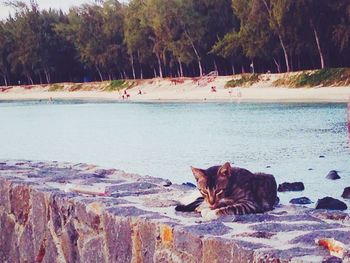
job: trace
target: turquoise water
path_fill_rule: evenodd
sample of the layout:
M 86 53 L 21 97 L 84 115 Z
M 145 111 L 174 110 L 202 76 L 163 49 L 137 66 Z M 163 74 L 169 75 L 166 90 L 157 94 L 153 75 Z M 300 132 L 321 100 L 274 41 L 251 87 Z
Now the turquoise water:
M 339 198 L 345 186 L 350 186 L 350 153 L 347 128 L 347 112 L 345 104 L 261 104 L 209 103 L 205 104 L 187 103 L 85 103 L 77 101 L 57 101 L 51 105 L 46 102 L 29 101 L 25 102 L 0 102 L 0 159 L 16 159 L 49 160 L 92 163 L 107 167 L 114 167 L 130 172 L 166 178 L 176 183 L 193 182 L 190 166 L 205 168 L 228 161 L 236 165 L 250 170 L 270 173 L 274 174 L 279 184 L 286 181 L 303 181 L 307 189 L 302 193 L 280 194 L 282 201 L 286 202 L 293 197 L 308 196 L 314 201 L 321 197 L 328 195 Z M 337 170 L 343 179 L 335 181 L 330 181 L 324 178 L 330 170 Z M 318 158 L 321 154 L 326 158 Z

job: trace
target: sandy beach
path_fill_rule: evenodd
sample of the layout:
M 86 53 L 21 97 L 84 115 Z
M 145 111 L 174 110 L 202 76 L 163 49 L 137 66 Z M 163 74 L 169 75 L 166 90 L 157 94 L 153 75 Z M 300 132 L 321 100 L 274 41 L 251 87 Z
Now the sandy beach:
M 318 87 L 302 88 L 274 87 L 272 83 L 278 76 L 278 74 L 263 74 L 260 81 L 248 87 L 226 88 L 224 87 L 227 81 L 232 79 L 232 76 L 220 76 L 208 81 L 195 81 L 190 78 L 183 79 L 180 83 L 176 83 L 171 79 L 161 79 L 139 80 L 137 85 L 127 89 L 127 93 L 130 95 L 128 99 L 123 99 L 124 90 L 108 92 L 103 90 L 106 82 L 102 83 L 89 83 L 79 84 L 82 88 L 77 91 L 71 91 L 73 85 L 78 85 L 75 83 L 62 83 L 63 89 L 59 91 L 49 91 L 49 85 L 22 86 L 2 87 L 0 91 L 0 100 L 35 100 L 64 99 L 71 100 L 71 99 L 103 101 L 103 100 L 116 101 L 149 102 L 321 102 L 329 102 L 333 103 L 342 102 L 348 102 L 350 99 L 350 86 L 334 87 Z M 211 90 L 214 86 L 216 91 Z M 139 91 L 143 92 L 140 96 Z

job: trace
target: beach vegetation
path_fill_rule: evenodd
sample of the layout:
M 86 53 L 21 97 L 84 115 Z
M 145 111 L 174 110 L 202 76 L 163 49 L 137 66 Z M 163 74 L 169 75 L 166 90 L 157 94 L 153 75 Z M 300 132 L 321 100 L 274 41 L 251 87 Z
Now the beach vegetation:
M 49 90 L 47 91 L 53 92 L 58 91 L 62 91 L 64 90 L 64 86 L 59 84 L 54 84 L 49 86 Z
M 295 88 L 302 87 L 327 86 L 344 86 L 350 83 L 350 68 L 325 68 L 320 70 L 310 71 L 304 71 L 300 73 L 292 74 L 282 77 L 273 82 L 273 86 L 278 86 L 297 87 Z
M 110 91 L 110 92 L 114 91 L 118 91 L 124 89 L 129 87 L 127 86 L 129 86 L 127 81 L 123 80 L 112 80 L 108 86 L 103 90 L 106 91 Z
M 253 85 L 255 83 L 259 81 L 259 74 L 253 73 L 255 74 L 243 74 L 239 77 L 241 78 L 236 78 L 229 81 L 225 84 L 225 88 L 228 88 L 241 87 Z

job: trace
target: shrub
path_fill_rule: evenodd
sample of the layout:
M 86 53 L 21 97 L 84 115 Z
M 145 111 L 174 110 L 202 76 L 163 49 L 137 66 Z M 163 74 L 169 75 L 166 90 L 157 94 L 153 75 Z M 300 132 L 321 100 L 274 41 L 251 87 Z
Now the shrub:
M 103 90 L 108 91 L 118 91 L 125 88 L 128 88 L 128 83 L 124 80 L 112 80 L 109 85 L 110 86 L 108 86 Z
M 56 84 L 52 84 L 54 85 L 50 85 L 49 90 L 51 92 L 57 91 L 61 91 L 65 88 L 64 87 L 63 85 Z
M 350 69 L 342 68 L 327 68 L 308 72 L 304 72 L 291 76 L 286 76 L 279 79 L 273 82 L 274 87 L 275 86 L 303 87 L 326 86 L 335 86 L 348 85 L 350 78 Z
M 230 88 L 242 86 L 248 86 L 253 84 L 259 81 L 259 74 L 253 73 L 255 74 L 244 74 L 238 79 L 233 79 L 229 81 L 225 84 L 225 88 Z

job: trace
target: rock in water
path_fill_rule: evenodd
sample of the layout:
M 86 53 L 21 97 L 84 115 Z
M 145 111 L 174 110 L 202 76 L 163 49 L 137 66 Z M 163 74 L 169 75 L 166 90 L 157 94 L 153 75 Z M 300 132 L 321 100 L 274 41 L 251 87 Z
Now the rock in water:
M 279 192 L 294 191 L 303 191 L 305 188 L 303 183 L 301 182 L 295 182 L 291 183 L 285 182 L 281 184 L 279 184 L 278 189 Z
M 333 170 L 332 170 L 327 174 L 326 178 L 332 180 L 336 180 L 342 178 L 338 175 L 337 171 Z
M 289 203 L 294 204 L 311 204 L 312 202 L 309 198 L 305 197 L 301 197 L 299 198 L 294 198 L 289 201 Z
M 318 200 L 318 201 L 316 205 L 316 209 L 321 209 L 338 210 L 345 210 L 347 209 L 347 205 L 343 202 L 337 199 L 335 199 L 331 197 L 325 197 L 323 198 Z
M 187 183 L 182 183 L 182 185 L 188 186 L 194 188 L 196 188 L 196 185 L 190 182 L 185 182 Z
M 168 187 L 172 185 L 172 182 L 168 179 L 167 179 L 163 182 L 163 186 L 166 187 Z
M 344 190 L 341 196 L 342 197 L 346 199 L 350 199 L 350 187 L 346 187 L 345 189 L 344 187 Z

